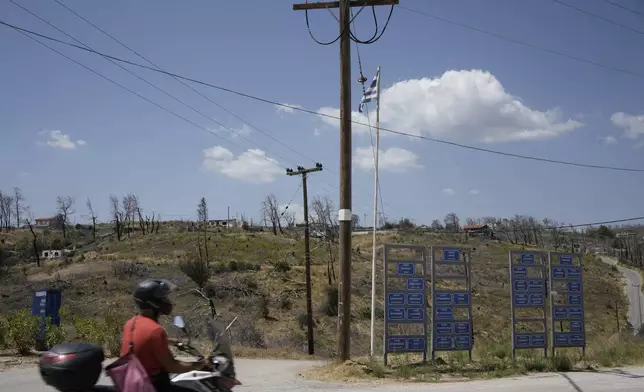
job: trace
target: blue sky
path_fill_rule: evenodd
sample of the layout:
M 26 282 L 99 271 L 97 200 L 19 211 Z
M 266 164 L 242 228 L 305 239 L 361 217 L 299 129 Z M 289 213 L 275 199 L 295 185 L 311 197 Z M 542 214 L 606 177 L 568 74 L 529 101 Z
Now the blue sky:
M 200 196 L 208 198 L 211 218 L 225 217 L 227 210 L 258 219 L 262 199 L 271 192 L 285 205 L 299 186 L 298 179 L 283 175 L 283 168 L 322 162 L 326 170 L 310 177 L 309 192 L 338 199 L 339 136 L 334 124 L 307 113 L 287 113 L 269 105 L 198 85 L 196 89 L 279 142 L 246 125 L 169 77 L 134 68 L 134 72 L 243 136 L 235 135 L 99 57 L 55 44 L 56 49 L 214 133 L 220 138 L 176 117 L 114 85 L 6 27 L 0 27 L 0 133 L 0 189 L 21 186 L 35 215 L 52 215 L 57 194 L 76 197 L 77 221 L 83 220 L 85 198 L 90 197 L 102 220 L 108 219 L 108 194 L 137 193 L 146 211 L 156 210 L 166 218 L 193 217 Z M 519 154 L 605 165 L 644 168 L 644 117 L 644 83 L 644 79 L 583 64 L 396 8 L 387 31 L 378 43 L 360 47 L 365 76 L 371 80 L 378 65 L 382 66 L 382 107 L 383 127 Z M 317 45 L 308 36 L 303 13 L 291 11 L 291 1 L 280 0 L 240 2 L 215 0 L 173 1 L 97 1 L 63 0 L 66 5 L 168 71 L 308 109 L 334 112 L 339 100 L 339 47 Z M 381 183 L 385 214 L 394 219 L 407 216 L 426 224 L 452 211 L 462 217 L 525 214 L 579 223 L 643 215 L 644 174 L 578 168 L 498 156 L 405 137 L 382 134 Z M 643 36 L 551 2 L 498 0 L 485 2 L 472 0 L 442 1 L 400 0 L 406 6 L 475 27 L 637 73 L 644 63 Z M 138 62 L 142 60 L 52 1 L 14 0 L 95 49 Z M 372 188 L 369 133 L 354 127 L 353 211 L 371 220 Z M 71 40 L 8 1 L 0 1 L 1 20 L 65 40 Z M 644 18 L 601 1 L 566 0 L 570 4 L 632 27 L 641 26 Z M 325 10 L 310 13 L 312 29 L 321 41 L 337 36 L 337 23 Z M 368 11 L 359 16 L 356 28 L 359 37 L 368 38 L 373 27 Z M 356 53 L 353 45 L 353 102 L 356 110 L 361 96 Z M 620 4 L 644 12 L 642 5 L 634 0 L 619 0 Z M 377 11 L 382 25 L 388 10 L 383 6 Z M 278 162 L 276 166 L 257 156 L 265 156 Z M 301 205 L 301 192 L 292 203 Z

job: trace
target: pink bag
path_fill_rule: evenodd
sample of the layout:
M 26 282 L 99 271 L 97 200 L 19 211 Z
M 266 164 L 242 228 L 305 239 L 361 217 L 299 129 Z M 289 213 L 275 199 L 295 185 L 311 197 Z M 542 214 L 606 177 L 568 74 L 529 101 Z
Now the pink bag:
M 152 384 L 146 370 L 134 354 L 133 334 L 136 321 L 136 316 L 133 321 L 130 333 L 130 340 L 129 351 L 126 355 L 121 357 L 105 368 L 106 372 L 112 380 L 117 390 L 121 392 L 157 392 Z

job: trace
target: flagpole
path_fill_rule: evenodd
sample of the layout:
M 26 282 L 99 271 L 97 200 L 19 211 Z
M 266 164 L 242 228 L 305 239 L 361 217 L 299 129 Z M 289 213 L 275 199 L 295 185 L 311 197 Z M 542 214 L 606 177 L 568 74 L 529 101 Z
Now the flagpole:
M 371 358 L 374 356 L 375 328 L 376 287 L 376 270 L 377 248 L 376 250 L 377 228 L 378 199 L 379 163 L 379 145 L 380 123 L 380 90 L 381 68 L 379 65 L 377 72 L 377 76 L 378 76 L 376 88 L 377 93 L 376 104 L 376 138 L 374 164 L 374 197 L 373 220 L 372 249 L 372 279 L 371 302 L 370 351 Z

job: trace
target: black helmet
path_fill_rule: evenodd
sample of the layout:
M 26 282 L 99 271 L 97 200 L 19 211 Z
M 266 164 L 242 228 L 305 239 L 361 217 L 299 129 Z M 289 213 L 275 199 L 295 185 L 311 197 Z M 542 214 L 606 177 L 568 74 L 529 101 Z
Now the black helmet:
M 177 287 L 167 280 L 159 279 L 146 279 L 138 284 L 133 296 L 139 309 L 149 309 L 164 315 L 169 315 L 172 311 L 173 305 L 169 298 L 169 294 Z

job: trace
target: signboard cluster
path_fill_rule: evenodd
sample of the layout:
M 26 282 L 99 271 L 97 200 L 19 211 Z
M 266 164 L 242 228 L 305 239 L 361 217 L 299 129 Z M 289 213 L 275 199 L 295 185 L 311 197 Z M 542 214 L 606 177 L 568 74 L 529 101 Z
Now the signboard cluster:
M 467 350 L 471 353 L 473 342 L 471 303 L 470 263 L 465 250 L 459 248 L 437 247 L 427 247 L 420 245 L 408 245 L 386 244 L 384 248 L 385 270 L 385 352 L 384 356 L 385 364 L 389 353 L 422 353 L 425 361 L 429 347 L 433 358 L 436 351 L 444 351 Z M 420 326 L 422 334 L 410 334 L 390 333 L 394 326 L 399 324 Z M 400 259 L 392 257 L 390 253 L 394 249 L 411 251 L 423 256 L 419 259 Z M 463 289 L 451 290 L 438 289 L 435 283 L 440 280 L 456 281 L 462 284 Z M 442 274 L 437 271 L 440 265 L 450 265 L 462 270 L 460 274 Z M 431 277 L 432 312 L 428 312 L 428 299 L 427 280 Z M 432 322 L 432 331 L 428 333 L 428 326 L 430 313 Z M 392 288 L 394 282 L 399 283 Z M 429 267 L 431 275 L 427 271 Z
M 432 247 L 431 265 L 433 310 L 432 319 L 432 359 L 434 359 L 436 351 L 451 351 L 464 350 L 469 352 L 470 358 L 473 344 L 472 318 L 471 311 L 471 290 L 469 257 L 467 257 L 465 251 L 457 248 L 437 247 Z M 461 289 L 443 289 L 436 286 L 448 280 L 454 286 L 461 286 Z M 439 272 L 440 266 L 450 265 L 450 272 Z
M 549 264 L 551 273 L 552 287 L 550 302 L 552 311 L 551 319 L 553 335 L 552 340 L 553 355 L 556 347 L 581 347 L 585 353 L 585 330 L 584 309 L 581 260 L 582 256 L 578 254 L 552 253 L 549 259 Z M 568 329 L 564 331 L 564 324 L 567 324 Z
M 442 246 L 429 247 L 418 245 L 386 244 L 384 248 L 385 274 L 384 280 L 385 296 L 384 360 L 386 365 L 388 353 L 421 353 L 426 361 L 428 350 L 433 360 L 437 351 L 468 351 L 471 359 L 473 344 L 472 298 L 471 293 L 471 258 L 468 249 Z M 549 345 L 553 355 L 557 347 L 581 347 L 585 353 L 585 329 L 581 255 L 540 251 L 528 251 L 510 250 L 509 263 L 511 291 L 512 353 L 514 359 L 517 349 L 541 349 L 546 357 Z M 413 259 L 394 258 L 390 254 L 393 249 L 414 253 L 421 256 Z M 427 288 L 427 280 L 431 278 L 431 292 Z M 548 316 L 551 323 L 549 336 L 547 325 Z M 414 326 L 400 329 L 400 325 Z
M 509 262 L 511 286 L 512 348 L 513 359 L 517 349 L 539 348 L 544 350 L 544 356 L 547 356 L 546 287 L 546 272 L 547 254 L 542 252 L 509 251 Z M 523 309 L 529 309 L 534 313 L 528 317 L 523 315 Z M 527 330 L 518 328 L 525 325 Z
M 426 360 L 427 347 L 426 272 L 427 251 L 425 246 L 395 245 L 384 245 L 385 259 L 385 349 L 384 360 L 387 364 L 387 354 L 394 353 L 414 352 L 423 354 L 423 359 Z M 389 334 L 391 325 L 403 324 L 420 325 L 423 334 Z M 422 258 L 410 260 L 397 259 L 388 257 L 392 249 L 418 250 Z M 389 287 L 391 281 L 395 281 L 398 285 L 393 290 Z M 391 274 L 390 265 L 395 265 L 393 274 Z

